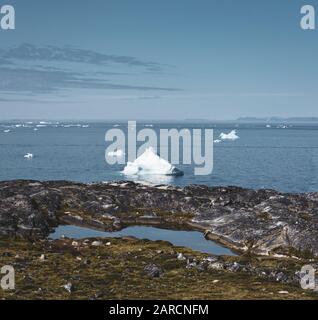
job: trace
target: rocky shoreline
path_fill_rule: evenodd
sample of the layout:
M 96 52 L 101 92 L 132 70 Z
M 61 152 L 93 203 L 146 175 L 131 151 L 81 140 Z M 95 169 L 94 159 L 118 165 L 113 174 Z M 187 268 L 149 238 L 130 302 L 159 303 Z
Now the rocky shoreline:
M 85 184 L 62 181 L 49 181 L 45 182 L 17 180 L 0 182 L 0 236 L 15 237 L 26 239 L 45 239 L 59 224 L 74 224 L 107 231 L 119 230 L 129 225 L 149 225 L 188 230 L 199 230 L 205 233 L 206 237 L 222 244 L 240 253 L 278 257 L 286 256 L 301 259 L 316 259 L 318 255 L 318 193 L 296 194 L 285 194 L 270 190 L 253 190 L 234 187 L 211 187 L 194 185 L 183 188 L 163 185 L 153 186 L 124 181 L 107 183 Z
M 211 187 L 195 185 L 182 188 L 163 185 L 152 186 L 125 181 L 105 183 L 85 184 L 63 181 L 49 181 L 45 182 L 17 180 L 0 182 L 0 265 L 10 264 L 16 269 L 17 289 L 13 292 L 0 291 L 0 299 L 128 299 L 132 298 L 181 299 L 317 299 L 317 293 L 300 289 L 301 267 L 307 263 L 318 268 L 318 193 L 298 194 L 285 194 L 270 190 L 252 190 L 235 187 Z M 76 225 L 103 231 L 117 231 L 131 225 L 147 225 L 180 230 L 199 230 L 209 239 L 217 241 L 240 254 L 233 257 L 199 253 L 188 248 L 176 247 L 165 241 L 138 240 L 134 238 L 84 239 L 78 240 L 65 238 L 57 240 L 48 239 L 49 234 L 60 225 Z

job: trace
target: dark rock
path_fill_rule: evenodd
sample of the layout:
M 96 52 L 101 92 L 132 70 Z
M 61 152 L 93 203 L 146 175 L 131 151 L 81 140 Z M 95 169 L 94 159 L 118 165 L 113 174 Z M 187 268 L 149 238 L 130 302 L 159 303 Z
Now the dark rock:
M 192 258 L 188 259 L 187 258 L 187 263 L 186 268 L 189 269 L 195 269 L 201 272 L 207 270 L 207 263 L 206 263 L 203 261 L 198 261 L 195 259 L 190 259 Z
M 284 194 L 271 190 L 253 190 L 234 187 L 212 187 L 193 185 L 182 188 L 171 186 L 147 186 L 126 181 L 103 184 L 84 184 L 61 181 L 43 182 L 18 180 L 0 182 L 0 236 L 19 237 L 27 239 L 45 238 L 63 221 L 78 221 L 82 225 L 93 226 L 106 230 L 117 230 L 130 223 L 145 223 L 157 225 L 177 224 L 182 228 L 208 230 L 204 233 L 207 238 L 216 240 L 233 249 L 259 255 L 291 255 L 299 257 L 318 257 L 318 193 L 296 194 Z M 157 219 L 144 219 L 150 212 Z M 66 219 L 72 216 L 79 216 L 83 219 Z
M 161 268 L 154 264 L 149 264 L 145 266 L 144 270 L 149 277 L 160 277 L 163 272 Z
M 92 262 L 88 259 L 85 259 L 83 262 L 83 264 L 88 265 L 92 264 L 90 263 Z
M 231 271 L 232 272 L 237 272 L 241 270 L 242 268 L 242 267 L 239 263 L 235 262 L 234 263 L 227 266 L 227 270 Z

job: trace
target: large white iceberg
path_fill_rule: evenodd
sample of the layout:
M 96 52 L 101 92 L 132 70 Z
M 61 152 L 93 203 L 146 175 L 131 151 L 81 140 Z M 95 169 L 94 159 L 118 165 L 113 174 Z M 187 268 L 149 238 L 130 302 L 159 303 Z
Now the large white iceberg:
M 174 166 L 164 159 L 159 157 L 152 148 L 147 148 L 143 154 L 139 156 L 136 160 L 132 162 L 128 162 L 126 166 L 123 171 L 123 174 L 131 176 L 132 175 L 169 175 L 178 176 L 183 175 L 183 172 Z
M 232 130 L 231 132 L 227 133 L 227 134 L 222 132 L 220 135 L 220 139 L 223 140 L 235 140 L 239 139 L 239 137 L 236 132 L 236 130 Z

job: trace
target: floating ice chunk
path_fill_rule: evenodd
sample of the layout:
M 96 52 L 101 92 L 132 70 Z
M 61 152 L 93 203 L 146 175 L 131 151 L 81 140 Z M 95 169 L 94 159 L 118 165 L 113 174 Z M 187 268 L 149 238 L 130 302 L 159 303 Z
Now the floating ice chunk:
M 223 141 L 219 139 L 217 139 L 213 141 L 215 142 L 213 143 L 219 143 Z
M 32 130 L 37 131 L 38 131 L 38 128 L 35 128 Z
M 123 157 L 125 154 L 123 150 L 119 149 L 116 150 L 112 152 L 108 152 L 108 156 L 113 157 Z
M 220 139 L 223 140 L 235 140 L 239 139 L 239 137 L 236 133 L 236 130 L 232 130 L 231 132 L 227 133 L 227 134 L 222 132 L 220 135 Z
M 266 127 L 267 128 L 271 128 L 271 125 L 267 124 Z
M 33 159 L 34 155 L 31 153 L 26 153 L 28 154 L 24 155 L 24 158 L 29 159 Z
M 65 125 L 61 125 L 65 128 L 73 128 L 82 127 L 82 125 L 80 124 L 63 124 Z
M 183 172 L 172 165 L 167 161 L 165 159 L 161 158 L 156 154 L 152 148 L 148 148 L 147 150 L 134 161 L 132 162 L 128 162 L 126 166 L 122 172 L 126 175 L 165 175 L 178 176 L 183 175 Z
M 7 129 L 3 131 L 4 133 L 8 133 L 12 130 Z

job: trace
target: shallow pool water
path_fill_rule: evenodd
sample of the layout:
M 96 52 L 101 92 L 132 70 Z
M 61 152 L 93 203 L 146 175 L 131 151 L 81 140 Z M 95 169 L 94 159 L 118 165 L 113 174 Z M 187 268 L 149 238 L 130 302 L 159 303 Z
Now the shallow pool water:
M 122 229 L 124 230 L 113 232 L 106 232 L 70 225 L 65 226 L 59 226 L 50 236 L 51 239 L 58 239 L 63 235 L 72 238 L 78 239 L 92 237 L 112 237 L 133 236 L 139 239 L 160 240 L 168 241 L 174 245 L 187 247 L 197 251 L 219 255 L 235 255 L 232 251 L 209 240 L 205 239 L 202 233 L 194 231 L 182 231 L 163 229 L 146 226 L 132 226 Z

